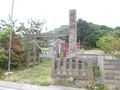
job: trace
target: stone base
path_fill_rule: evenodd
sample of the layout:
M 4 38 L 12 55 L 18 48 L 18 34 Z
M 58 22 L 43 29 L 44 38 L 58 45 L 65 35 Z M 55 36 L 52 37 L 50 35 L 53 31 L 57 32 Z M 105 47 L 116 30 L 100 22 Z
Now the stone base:
M 63 78 L 65 79 L 55 78 L 57 79 L 52 79 L 52 80 L 51 84 L 54 85 L 64 86 L 69 87 L 81 88 L 85 88 L 88 82 L 88 81 L 83 80 L 85 81 L 82 80 L 78 80 L 68 81 L 70 80 Z
M 10 75 L 14 72 L 5 72 L 4 75 L 8 76 L 6 75 Z
M 105 85 L 107 86 L 107 90 L 120 90 L 120 88 L 115 86 L 116 85 Z

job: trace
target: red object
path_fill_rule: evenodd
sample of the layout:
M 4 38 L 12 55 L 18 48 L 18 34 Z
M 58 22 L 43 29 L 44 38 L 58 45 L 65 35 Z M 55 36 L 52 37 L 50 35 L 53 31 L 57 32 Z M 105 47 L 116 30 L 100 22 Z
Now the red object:
M 62 43 L 63 51 L 63 57 L 66 57 L 66 51 L 68 47 L 67 43 Z
M 63 50 L 63 57 L 66 57 L 67 51 L 69 48 L 69 43 L 61 43 Z M 80 43 L 77 43 L 77 48 L 80 49 L 81 47 Z

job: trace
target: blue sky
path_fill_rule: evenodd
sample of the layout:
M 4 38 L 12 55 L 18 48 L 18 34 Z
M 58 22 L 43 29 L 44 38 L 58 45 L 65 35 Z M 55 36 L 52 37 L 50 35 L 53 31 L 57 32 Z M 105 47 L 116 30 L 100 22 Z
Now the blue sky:
M 76 9 L 77 11 L 77 18 L 81 18 L 89 22 L 92 22 L 96 24 L 105 25 L 112 27 L 120 26 L 120 5 L 119 5 L 120 0 L 14 0 L 14 8 L 13 19 L 18 19 L 18 22 L 27 22 L 27 19 L 30 18 L 36 19 L 40 19 L 41 21 L 45 19 L 47 22 L 45 27 L 47 27 L 49 31 L 50 30 L 54 28 L 54 18 L 55 20 L 55 26 L 56 28 L 61 26 L 62 25 L 67 24 L 68 26 L 69 20 L 69 10 L 72 9 Z M 7 19 L 9 15 L 10 13 L 11 15 L 11 8 L 12 0 L 0 0 L 0 19 Z

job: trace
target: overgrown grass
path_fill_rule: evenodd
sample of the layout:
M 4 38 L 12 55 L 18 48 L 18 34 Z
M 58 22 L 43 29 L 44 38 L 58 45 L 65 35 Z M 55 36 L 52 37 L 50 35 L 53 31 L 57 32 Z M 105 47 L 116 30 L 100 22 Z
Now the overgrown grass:
M 83 54 L 104 54 L 104 51 L 98 49 L 95 49 L 91 50 L 84 50 Z
M 101 84 L 96 86 L 92 86 L 89 82 L 86 87 L 87 89 L 88 90 L 108 90 L 105 84 Z
M 15 71 L 17 70 L 13 70 L 13 74 L 11 75 L 6 76 L 4 79 L 4 80 L 9 81 L 18 82 L 23 83 L 27 83 L 32 84 L 45 86 L 49 85 L 49 84 L 51 80 L 51 61 L 49 60 L 47 61 L 41 63 L 41 64 L 37 66 L 31 67 L 28 69 L 24 69 L 24 68 L 21 70 Z
M 85 50 L 84 49 L 83 54 L 102 54 L 106 55 L 105 58 L 108 59 L 112 59 L 112 56 L 109 54 L 107 54 L 103 51 L 99 49 L 94 49 L 90 50 Z
M 3 73 L 0 69 L 0 79 L 4 78 L 3 77 Z

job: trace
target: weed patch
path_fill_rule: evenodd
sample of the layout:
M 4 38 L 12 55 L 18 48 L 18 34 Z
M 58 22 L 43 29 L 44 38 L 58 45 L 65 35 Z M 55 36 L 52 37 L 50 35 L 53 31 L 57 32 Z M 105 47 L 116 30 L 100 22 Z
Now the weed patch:
M 30 67 L 29 69 L 22 68 L 24 69 L 22 71 L 20 67 L 20 70 L 13 70 L 13 74 L 11 75 L 6 76 L 4 79 L 4 80 L 9 81 L 15 82 L 26 83 L 38 85 L 43 85 L 44 86 L 49 85 L 49 84 L 51 80 L 51 61 L 50 60 L 46 61 L 42 63 L 41 64 L 34 67 Z

